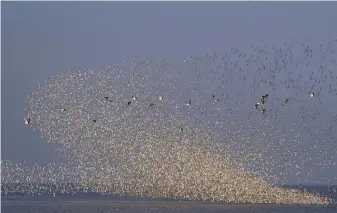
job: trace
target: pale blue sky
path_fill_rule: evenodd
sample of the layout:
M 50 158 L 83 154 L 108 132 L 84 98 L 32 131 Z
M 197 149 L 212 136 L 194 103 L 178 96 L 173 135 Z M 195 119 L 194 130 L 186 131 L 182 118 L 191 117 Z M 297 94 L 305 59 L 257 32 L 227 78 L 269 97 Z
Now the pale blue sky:
M 52 147 L 43 141 L 37 133 L 23 123 L 25 99 L 39 81 L 43 81 L 46 77 L 65 72 L 69 70 L 94 68 L 98 65 L 102 66 L 119 62 L 123 60 L 153 56 L 170 58 L 224 51 L 232 47 L 243 47 L 258 43 L 262 39 L 269 41 L 286 41 L 295 37 L 314 36 L 318 38 L 330 32 L 336 35 L 337 6 L 336 2 L 265 2 L 261 3 L 253 2 L 157 2 L 56 2 L 2 2 L 1 21 L 1 48 L 2 53 L 1 82 L 1 114 L 1 133 L 2 159 L 8 159 L 16 162 L 24 160 L 41 162 L 58 161 L 59 157 L 54 152 Z

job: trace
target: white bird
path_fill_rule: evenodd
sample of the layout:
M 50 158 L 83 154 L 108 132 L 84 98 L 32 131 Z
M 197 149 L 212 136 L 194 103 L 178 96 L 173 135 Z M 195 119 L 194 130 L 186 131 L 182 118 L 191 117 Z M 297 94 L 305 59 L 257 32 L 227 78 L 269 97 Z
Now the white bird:
M 163 99 L 163 97 L 159 95 L 159 100 L 162 101 Z
M 310 96 L 312 99 L 315 95 L 315 93 L 311 92 L 310 95 Z
M 30 118 L 24 118 L 24 122 L 25 124 L 29 124 L 31 120 Z

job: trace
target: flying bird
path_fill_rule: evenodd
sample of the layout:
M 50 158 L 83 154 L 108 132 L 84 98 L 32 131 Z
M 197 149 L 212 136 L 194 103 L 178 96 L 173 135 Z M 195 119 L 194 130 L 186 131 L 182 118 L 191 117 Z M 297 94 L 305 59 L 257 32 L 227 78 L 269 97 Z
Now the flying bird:
M 264 99 L 268 98 L 268 94 L 263 95 L 265 96 L 261 96 L 262 99 Z
M 311 98 L 315 97 L 315 93 L 311 92 L 310 95 Z
M 30 124 L 31 120 L 30 118 L 24 118 L 24 123 L 26 124 Z
M 212 95 L 212 99 L 213 98 L 215 102 L 219 102 L 221 100 L 216 98 L 215 99 L 215 95 Z
M 260 104 L 259 102 L 255 104 L 254 105 L 255 109 L 257 109 Z
M 264 94 L 266 95 L 261 96 L 260 104 L 265 104 L 266 100 L 268 96 L 268 94 Z

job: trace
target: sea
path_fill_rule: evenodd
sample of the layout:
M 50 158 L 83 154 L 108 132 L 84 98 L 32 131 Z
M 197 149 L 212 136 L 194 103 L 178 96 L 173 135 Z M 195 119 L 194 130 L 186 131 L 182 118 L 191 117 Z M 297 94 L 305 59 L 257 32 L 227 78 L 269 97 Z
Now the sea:
M 287 205 L 265 204 L 237 204 L 219 203 L 200 201 L 172 200 L 168 199 L 163 200 L 157 199 L 128 197 L 108 195 L 101 195 L 90 193 L 80 193 L 71 196 L 67 195 L 35 196 L 11 195 L 1 195 L 1 212 L 4 213 L 123 213 L 121 212 L 130 213 L 187 213 L 191 212 L 200 213 L 286 213 L 337 213 L 337 203 L 333 203 L 328 205 Z M 337 186 L 317 185 L 288 185 L 283 187 L 304 190 L 328 196 L 337 201 Z

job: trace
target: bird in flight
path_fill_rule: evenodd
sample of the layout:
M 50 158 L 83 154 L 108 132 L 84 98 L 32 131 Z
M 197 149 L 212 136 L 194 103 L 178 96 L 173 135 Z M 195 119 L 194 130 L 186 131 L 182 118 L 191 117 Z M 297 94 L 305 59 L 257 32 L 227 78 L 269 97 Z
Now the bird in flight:
M 24 118 L 24 123 L 26 124 L 30 124 L 31 120 L 30 118 Z

